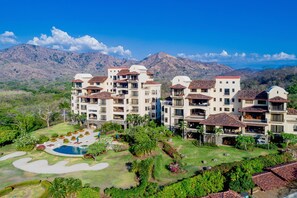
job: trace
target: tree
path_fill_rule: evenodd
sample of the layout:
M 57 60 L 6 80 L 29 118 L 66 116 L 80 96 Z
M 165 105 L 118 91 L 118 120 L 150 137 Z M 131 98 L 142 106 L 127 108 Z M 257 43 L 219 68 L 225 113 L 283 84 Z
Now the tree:
M 240 135 L 236 137 L 236 143 L 235 147 L 240 149 L 247 150 L 252 150 L 254 147 L 255 143 L 255 139 L 251 136 L 248 136 Z
M 150 119 L 149 115 L 147 115 L 141 116 L 137 114 L 128 114 L 126 120 L 126 121 L 129 126 L 147 126 L 149 123 Z
M 281 133 L 281 135 L 283 139 L 283 141 L 286 145 L 287 148 L 290 144 L 296 144 L 297 142 L 297 135 L 286 133 L 282 132 L 284 133 Z
M 269 147 L 271 143 L 271 139 L 275 138 L 274 137 L 274 133 L 270 130 L 267 131 L 268 147 L 268 151 L 269 149 Z
M 222 128 L 215 128 L 214 131 L 215 135 L 215 139 L 216 145 L 218 141 L 217 140 L 220 135 L 224 132 Z
M 48 103 L 41 103 L 43 104 L 39 105 L 38 110 L 38 114 L 40 118 L 46 122 L 48 128 L 50 127 L 50 123 L 53 116 L 57 111 L 58 106 L 57 102 L 51 102 L 53 103 L 46 102 Z
M 100 196 L 99 192 L 98 192 L 95 190 L 91 188 L 83 188 L 77 193 L 77 197 L 80 198 L 100 198 Z
M 244 192 L 253 188 L 254 186 L 254 184 L 252 178 L 252 174 L 256 173 L 255 172 L 252 167 L 250 163 L 248 163 L 245 165 L 237 166 L 232 169 L 228 175 L 229 177 L 229 189 L 233 190 L 237 192 Z
M 58 177 L 57 179 L 56 177 L 49 188 L 49 195 L 50 193 L 51 197 L 56 198 L 62 198 L 66 197 L 67 194 L 66 190 L 66 186 L 64 184 L 64 178 L 60 178 Z
M 68 101 L 65 100 L 59 103 L 59 109 L 63 110 L 63 120 L 65 123 L 66 119 L 66 109 L 67 111 L 70 107 L 70 105 Z
M 196 127 L 197 131 L 197 132 L 199 135 L 199 143 L 201 147 L 201 138 L 205 133 L 203 125 L 200 125 Z
M 78 121 L 80 126 L 82 126 L 85 122 L 87 118 L 87 115 L 85 114 L 80 114 L 82 115 L 78 115 L 77 118 Z
M 182 133 L 182 137 L 185 138 L 186 138 L 185 130 L 187 127 L 187 122 L 183 120 L 181 120 L 178 124 L 178 126 Z
M 15 141 L 14 140 L 17 150 L 21 150 L 28 151 L 32 150 L 34 148 L 38 141 L 38 139 L 30 134 L 26 133 L 21 134 Z
M 88 147 L 87 154 L 89 154 L 93 156 L 96 161 L 96 158 L 95 157 L 101 154 L 106 151 L 106 144 L 102 143 L 94 143 L 92 144 Z
M 24 133 L 32 131 L 32 128 L 34 128 L 35 120 L 35 116 L 31 113 L 18 113 L 15 117 L 15 121 L 16 129 L 21 132 L 19 133 Z

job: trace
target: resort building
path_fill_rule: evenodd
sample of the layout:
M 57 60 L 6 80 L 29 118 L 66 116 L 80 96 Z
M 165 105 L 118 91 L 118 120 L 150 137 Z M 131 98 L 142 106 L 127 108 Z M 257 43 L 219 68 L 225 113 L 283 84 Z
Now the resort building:
M 118 123 L 124 126 L 126 125 L 125 121 L 128 114 L 149 115 L 151 119 L 160 120 L 161 116 L 161 105 L 160 101 L 161 91 L 161 84 L 153 80 L 153 73 L 150 73 L 143 65 L 133 65 L 129 68 L 117 67 L 119 68 L 113 67 L 108 69 L 107 76 L 93 76 L 90 74 L 76 74 L 72 82 L 71 108 L 73 113 L 81 115 L 85 114 L 87 118 L 87 126 L 95 128 L 99 126 L 106 121 L 110 121 Z
M 220 128 L 224 130 L 220 136 L 219 143 L 231 144 L 235 137 L 240 134 L 247 134 L 259 137 L 267 135 L 267 131 L 270 130 L 275 133 L 285 132 L 288 133 L 297 133 L 297 110 L 293 109 L 287 108 L 288 99 L 287 98 L 288 93 L 282 87 L 274 86 L 265 91 L 245 90 L 241 90 L 240 85 L 240 76 L 218 76 L 213 80 L 192 80 L 186 76 L 177 76 L 172 79 L 171 94 L 166 100 L 162 102 L 162 123 L 172 130 L 179 128 L 182 121 L 185 125 L 184 129 L 185 137 L 197 136 L 197 126 L 204 127 L 206 141 L 213 141 L 215 128 Z

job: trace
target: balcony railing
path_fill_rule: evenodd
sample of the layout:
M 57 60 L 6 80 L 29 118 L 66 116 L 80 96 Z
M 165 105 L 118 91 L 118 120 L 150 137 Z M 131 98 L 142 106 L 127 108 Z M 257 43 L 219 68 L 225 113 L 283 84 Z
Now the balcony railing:
M 197 114 L 190 114 L 191 117 L 194 117 L 198 119 L 205 119 L 205 115 Z
M 243 122 L 252 122 L 263 123 L 267 123 L 267 120 L 263 119 L 243 119 Z
M 177 96 L 184 96 L 184 93 L 180 92 L 174 92 L 174 94 L 172 95 Z
M 97 120 L 97 117 L 89 117 L 90 120 Z
M 209 106 L 209 103 L 189 103 L 190 106 Z
M 282 107 L 276 106 L 272 106 L 270 110 L 273 111 L 285 111 L 284 107 L 280 106 Z

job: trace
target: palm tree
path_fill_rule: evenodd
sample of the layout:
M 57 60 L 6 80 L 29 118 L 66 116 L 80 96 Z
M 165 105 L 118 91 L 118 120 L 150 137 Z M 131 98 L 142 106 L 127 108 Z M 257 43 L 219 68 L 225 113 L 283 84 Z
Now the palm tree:
M 217 145 L 217 140 L 220 135 L 224 132 L 222 128 L 218 127 L 220 128 L 216 128 L 214 129 L 215 135 L 215 141 Z
M 204 128 L 202 125 L 200 125 L 196 127 L 197 131 L 197 132 L 199 135 L 199 143 L 201 147 L 201 138 L 204 134 L 205 133 Z
M 181 120 L 178 124 L 179 129 L 182 131 L 182 135 L 184 139 L 186 137 L 185 134 L 185 130 L 187 126 L 187 122 L 183 120 Z
M 59 109 L 63 110 L 63 120 L 65 124 L 66 118 L 66 110 L 70 108 L 70 106 L 69 102 L 65 101 L 62 101 L 59 105 Z
M 274 137 L 274 133 L 270 130 L 267 131 L 268 145 L 268 149 L 269 151 L 270 142 L 271 144 L 271 139 L 275 138 Z

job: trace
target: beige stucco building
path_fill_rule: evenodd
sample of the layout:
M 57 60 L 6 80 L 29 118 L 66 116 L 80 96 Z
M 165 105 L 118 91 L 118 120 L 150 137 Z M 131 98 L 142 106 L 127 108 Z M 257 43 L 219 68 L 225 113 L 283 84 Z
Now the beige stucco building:
M 72 82 L 73 82 L 71 101 L 71 108 L 73 113 L 78 114 L 85 114 L 87 117 L 87 125 L 90 127 L 96 127 L 107 121 L 115 122 L 125 126 L 125 121 L 128 114 L 149 115 L 151 119 L 160 119 L 161 116 L 160 111 L 161 106 L 160 102 L 161 92 L 161 84 L 153 80 L 153 74 L 148 71 L 143 65 L 133 65 L 128 68 L 118 67 L 120 68 L 113 67 L 108 69 L 107 76 L 93 76 L 90 74 L 76 74 Z
M 162 102 L 162 123 L 174 131 L 182 120 L 186 125 L 185 132 L 188 136 L 195 135 L 198 126 L 203 126 L 206 134 L 213 134 L 215 128 L 222 128 L 224 132 L 221 136 L 221 141 L 228 141 L 229 137 L 234 137 L 240 134 L 246 134 L 256 136 L 263 136 L 267 135 L 267 131 L 270 130 L 275 133 L 285 132 L 297 134 L 297 111 L 294 109 L 287 108 L 287 93 L 282 87 L 274 86 L 265 91 L 245 90 L 241 90 L 240 85 L 240 76 L 218 76 L 211 80 L 192 80 L 186 76 L 177 76 L 172 79 L 171 96 Z

